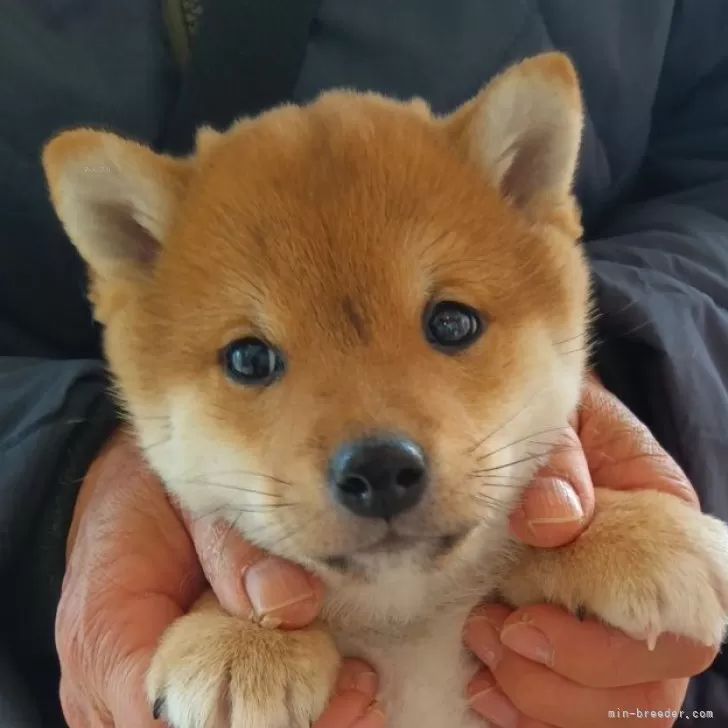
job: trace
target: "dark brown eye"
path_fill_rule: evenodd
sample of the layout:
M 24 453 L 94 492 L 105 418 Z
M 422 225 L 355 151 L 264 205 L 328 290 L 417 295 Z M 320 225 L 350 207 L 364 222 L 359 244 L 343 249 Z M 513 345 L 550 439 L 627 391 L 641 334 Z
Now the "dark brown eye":
M 284 371 L 285 363 L 279 351 L 261 339 L 251 337 L 247 337 L 232 342 L 222 351 L 222 364 L 228 376 L 237 383 L 248 385 L 265 386 L 276 380 Z
M 483 326 L 479 313 L 474 309 L 464 304 L 450 301 L 442 301 L 429 308 L 425 323 L 425 331 L 427 339 L 432 345 L 441 350 L 452 352 L 461 350 L 472 344 L 482 332 Z

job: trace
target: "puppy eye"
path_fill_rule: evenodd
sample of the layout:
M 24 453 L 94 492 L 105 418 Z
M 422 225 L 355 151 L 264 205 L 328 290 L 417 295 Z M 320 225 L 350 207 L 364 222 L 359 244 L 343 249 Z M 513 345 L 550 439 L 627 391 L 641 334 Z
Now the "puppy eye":
M 222 351 L 222 364 L 228 376 L 237 383 L 249 385 L 268 385 L 278 378 L 283 372 L 285 365 L 282 355 L 273 347 L 261 339 L 251 337 L 247 337 L 232 342 Z
M 483 326 L 481 319 L 477 311 L 467 305 L 450 301 L 442 301 L 430 308 L 427 314 L 425 333 L 428 341 L 437 348 L 449 351 L 454 351 L 464 349 L 475 341 L 482 332 Z

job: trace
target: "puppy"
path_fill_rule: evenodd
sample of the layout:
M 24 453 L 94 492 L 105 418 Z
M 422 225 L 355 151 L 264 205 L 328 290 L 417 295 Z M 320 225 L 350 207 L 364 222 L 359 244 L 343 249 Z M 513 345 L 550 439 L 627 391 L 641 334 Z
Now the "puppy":
M 105 329 L 105 349 L 121 402 L 148 460 L 177 502 L 198 516 L 216 513 L 260 547 L 297 562 L 324 579 L 327 594 L 320 622 L 299 631 L 275 631 L 275 623 L 228 617 L 210 593 L 167 631 L 151 664 L 146 687 L 156 713 L 176 728 L 287 728 L 311 725 L 327 704 L 341 655 L 365 658 L 379 671 L 383 711 L 391 728 L 475 728 L 483 725 L 468 709 L 464 688 L 476 665 L 461 644 L 465 617 L 480 600 L 500 598 L 514 605 L 545 601 L 585 611 L 642 640 L 669 631 L 710 644 L 721 640 L 728 612 L 728 534 L 725 525 L 663 493 L 598 491 L 595 521 L 577 542 L 556 550 L 534 550 L 511 540 L 506 518 L 577 405 L 586 365 L 590 284 L 572 186 L 583 125 L 578 79 L 568 58 L 552 52 L 510 67 L 452 115 L 435 116 L 423 101 L 398 102 L 373 94 L 330 91 L 306 107 L 285 106 L 235 124 L 226 134 L 203 128 L 190 158 L 171 158 L 109 133 L 83 129 L 62 133 L 45 148 L 43 160 L 55 209 L 90 271 L 90 298 Z

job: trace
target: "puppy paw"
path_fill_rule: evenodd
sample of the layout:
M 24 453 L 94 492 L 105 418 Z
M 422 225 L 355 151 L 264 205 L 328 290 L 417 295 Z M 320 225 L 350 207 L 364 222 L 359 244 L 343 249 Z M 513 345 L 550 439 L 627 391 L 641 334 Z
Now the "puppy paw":
M 652 650 L 659 634 L 669 632 L 711 645 L 721 644 L 728 622 L 728 527 L 720 521 L 689 507 L 673 495 L 650 491 L 617 492 L 598 489 L 594 521 L 581 537 L 566 547 L 550 550 L 524 549 L 502 587 L 503 598 L 517 606 L 541 602 L 555 603 L 575 613 L 589 613 L 634 638 L 646 641 Z
M 334 684 L 340 659 L 331 637 L 322 629 L 315 627 L 293 631 L 267 629 L 223 613 L 209 595 L 201 606 L 173 624 L 164 635 L 147 674 L 147 695 L 156 717 L 163 719 L 173 728 L 308 728 L 323 712 Z

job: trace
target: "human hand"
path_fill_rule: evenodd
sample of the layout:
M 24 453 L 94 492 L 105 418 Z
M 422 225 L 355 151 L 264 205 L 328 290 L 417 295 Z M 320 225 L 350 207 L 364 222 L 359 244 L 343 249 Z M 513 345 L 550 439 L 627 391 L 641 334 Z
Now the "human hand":
M 144 692 L 144 676 L 160 636 L 173 621 L 184 614 L 210 583 L 226 610 L 247 619 L 252 613 L 274 615 L 288 629 L 306 625 L 318 614 L 322 593 L 319 582 L 293 565 L 260 552 L 213 519 L 182 519 L 167 499 L 160 482 L 150 472 L 130 438 L 120 434 L 113 438 L 91 467 L 79 493 L 68 541 L 67 566 L 56 622 L 56 639 L 61 665 L 61 703 L 70 728 L 151 728 L 160 724 L 153 720 Z M 382 728 L 382 715 L 371 706 L 377 689 L 376 676 L 366 664 L 354 660 L 344 661 L 335 697 L 314 728 Z
M 499 728 L 605 728 L 614 722 L 608 711 L 678 711 L 684 699 L 689 678 L 707 669 L 718 650 L 669 635 L 661 635 L 653 652 L 644 644 L 591 620 L 583 622 L 563 611 L 547 605 L 535 605 L 513 610 L 496 604 L 478 608 L 466 628 L 465 643 L 486 665 L 467 687 L 473 709 Z M 698 498 L 683 472 L 640 422 L 593 378 L 586 384 L 580 411 L 566 440 L 572 444 L 559 448 L 527 493 L 522 508 L 511 517 L 512 529 L 520 539 L 535 546 L 550 547 L 570 542 L 588 525 L 594 509 L 593 486 L 622 490 L 646 488 L 671 492 L 698 509 Z M 655 728 L 672 726 L 675 718 L 669 716 L 649 721 Z M 638 717 L 624 717 L 618 722 L 626 728 L 643 723 Z

